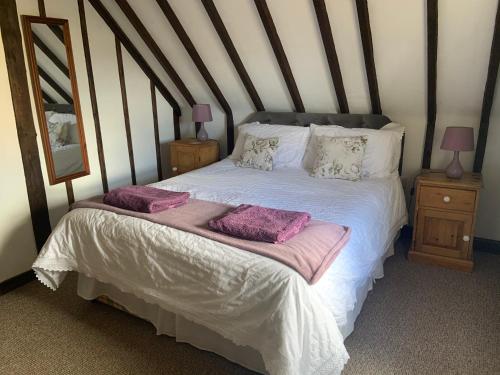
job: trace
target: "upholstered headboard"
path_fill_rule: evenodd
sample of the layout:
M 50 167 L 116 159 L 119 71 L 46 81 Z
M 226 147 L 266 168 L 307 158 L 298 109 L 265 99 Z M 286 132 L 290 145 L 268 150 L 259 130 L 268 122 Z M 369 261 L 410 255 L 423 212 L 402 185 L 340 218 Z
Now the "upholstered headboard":
M 48 103 L 44 103 L 44 110 L 47 111 L 53 111 L 58 113 L 62 113 L 67 114 L 65 113 L 70 113 L 74 114 L 74 108 L 72 104 L 60 104 L 54 103 L 56 104 Z
M 246 119 L 246 122 L 252 122 L 256 121 L 268 124 L 279 124 L 303 126 L 309 126 L 311 123 L 319 125 L 325 125 L 334 124 L 349 128 L 364 128 L 379 129 L 392 121 L 384 115 L 364 114 L 343 114 L 321 113 L 308 113 L 286 112 L 255 112 Z
M 319 125 L 329 125 L 333 124 L 349 128 L 362 128 L 379 129 L 392 122 L 389 118 L 383 115 L 371 114 L 347 114 L 325 113 L 308 113 L 286 112 L 269 112 L 264 111 L 251 114 L 244 122 L 257 122 L 268 124 L 277 124 L 303 126 L 309 126 L 311 123 Z M 403 136 L 399 168 L 399 173 L 401 176 L 402 168 L 404 145 L 404 138 Z

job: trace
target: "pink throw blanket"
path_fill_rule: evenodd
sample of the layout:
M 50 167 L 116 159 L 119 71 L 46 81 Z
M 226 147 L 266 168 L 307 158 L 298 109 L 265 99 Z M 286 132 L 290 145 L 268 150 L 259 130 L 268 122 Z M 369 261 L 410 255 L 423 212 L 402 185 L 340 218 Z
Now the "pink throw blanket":
M 210 220 L 208 224 L 211 229 L 230 235 L 244 239 L 274 243 L 282 243 L 288 240 L 301 231 L 309 222 L 311 218 L 309 213 L 275 209 L 245 204 L 243 204 L 230 211 L 222 217 Z
M 186 203 L 190 195 L 188 192 L 178 192 L 160 189 L 147 186 L 125 186 L 110 191 L 104 195 L 103 202 L 109 205 L 128 210 L 147 213 L 153 213 L 180 206 Z
M 231 246 L 248 251 L 276 260 L 298 272 L 310 284 L 316 283 L 330 266 L 349 239 L 351 231 L 348 227 L 321 221 L 313 220 L 299 233 L 285 243 L 279 244 L 245 240 L 209 230 L 208 225 L 209 220 L 222 216 L 235 207 L 225 204 L 193 199 L 189 199 L 186 204 L 175 209 L 154 213 L 145 213 L 127 210 L 104 204 L 101 197 L 96 197 L 92 199 L 76 202 L 71 209 L 88 208 L 105 210 L 121 215 L 127 215 L 195 234 Z

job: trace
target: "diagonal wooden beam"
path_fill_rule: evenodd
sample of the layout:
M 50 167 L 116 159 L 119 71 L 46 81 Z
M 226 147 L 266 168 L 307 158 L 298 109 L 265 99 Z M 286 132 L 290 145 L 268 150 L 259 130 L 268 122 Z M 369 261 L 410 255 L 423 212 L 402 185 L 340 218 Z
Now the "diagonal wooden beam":
M 226 115 L 226 126 L 228 154 L 231 153 L 234 147 L 234 123 L 232 111 L 227 101 L 203 61 L 179 20 L 167 0 L 157 0 L 158 5 L 171 25 L 175 32 L 197 68 L 224 111 Z
M 55 54 L 40 38 L 36 33 L 32 32 L 34 44 L 42 51 L 63 74 L 69 78 L 69 70 L 65 63 L 60 60 Z
M 252 101 L 257 111 L 265 111 L 264 106 L 250 78 L 238 53 L 221 18 L 213 1 L 214 0 L 201 0 L 209 17 L 232 62 Z
M 36 245 L 38 252 L 42 248 L 51 231 L 44 179 L 42 173 L 34 121 L 32 114 L 31 102 L 24 59 L 21 34 L 19 23 L 16 1 L 11 0 L 7 1 L 0 1 L 0 28 L 4 48 L 5 60 L 10 88 L 18 138 L 25 180 L 31 219 Z
M 149 79 L 153 81 L 160 92 L 171 106 L 176 113 L 180 116 L 181 112 L 180 108 L 177 102 L 160 79 L 149 65 L 118 24 L 104 6 L 100 0 L 89 0 L 90 3 L 108 26 L 118 38 L 121 43 L 143 71 Z
M 136 180 L 136 176 L 134 156 L 129 113 L 124 70 L 123 63 L 123 59 L 120 40 L 115 36 L 115 43 L 117 59 L 119 78 L 121 93 L 125 127 L 130 166 L 132 183 L 133 185 L 137 184 Z
M 478 173 L 481 172 L 486 148 L 490 117 L 492 108 L 500 61 L 500 1 L 497 6 L 497 10 L 494 29 L 489 62 L 487 78 L 484 91 L 482 108 L 479 131 L 478 136 L 475 157 L 473 170 Z
M 152 81 L 150 85 L 152 105 L 153 121 L 154 132 L 155 142 L 155 147 L 157 163 L 157 172 L 159 181 L 163 180 L 162 166 L 161 157 L 161 148 L 160 139 L 159 126 L 157 106 L 156 89 Z
M 315 10 L 320 31 L 331 75 L 332 80 L 335 90 L 339 107 L 341 113 L 349 113 L 349 108 L 344 86 L 339 63 L 335 46 L 328 14 L 324 0 L 313 0 Z
M 427 0 L 427 121 L 423 156 L 422 163 L 422 168 L 430 169 L 436 119 L 437 99 L 436 93 L 437 83 L 437 59 L 438 37 L 438 0 Z
M 161 49 L 139 18 L 127 1 L 128 0 L 115 0 L 115 1 L 139 35 L 155 57 L 191 107 L 192 106 L 197 103 L 190 92 Z
M 49 28 L 59 41 L 63 44 L 65 44 L 64 38 L 64 34 L 60 27 L 56 25 L 48 25 Z
M 370 95 L 372 109 L 372 113 L 377 114 L 382 114 L 375 64 L 374 57 L 372 36 L 368 8 L 367 0 L 356 0 L 357 13 L 365 63 L 365 66 L 367 77 Z
M 43 98 L 46 102 L 50 104 L 54 104 L 57 103 L 56 100 L 45 91 L 42 88 L 42 94 Z
M 91 102 L 96 138 L 96 142 L 103 189 L 105 194 L 109 191 L 103 145 L 101 128 L 95 86 L 93 70 L 88 36 L 84 0 L 78 0 L 78 6 L 80 21 L 82 40 L 89 86 L 89 91 Z
M 73 100 L 71 95 L 56 82 L 40 65 L 37 65 L 37 69 L 40 76 L 45 81 L 62 97 L 70 104 L 73 104 Z
M 257 9 L 271 45 L 278 63 L 286 84 L 295 107 L 295 111 L 300 112 L 306 112 L 289 63 L 270 12 L 265 0 L 254 0 Z

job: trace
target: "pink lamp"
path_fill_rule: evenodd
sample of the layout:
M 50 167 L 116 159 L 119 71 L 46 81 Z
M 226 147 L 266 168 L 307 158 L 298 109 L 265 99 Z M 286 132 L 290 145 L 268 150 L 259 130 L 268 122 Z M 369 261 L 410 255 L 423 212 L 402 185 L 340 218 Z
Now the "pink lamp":
M 212 121 L 212 116 L 210 106 L 210 104 L 195 104 L 192 109 L 192 120 L 195 122 L 200 123 L 200 128 L 197 134 L 197 139 L 202 142 L 208 140 L 208 135 L 204 127 L 204 122 L 208 121 Z
M 463 168 L 460 163 L 459 158 L 459 151 L 474 151 L 474 135 L 473 128 L 469 127 L 447 127 L 441 145 L 441 149 L 454 151 L 454 155 L 453 159 L 446 169 L 446 175 L 450 178 L 460 179 L 463 175 Z

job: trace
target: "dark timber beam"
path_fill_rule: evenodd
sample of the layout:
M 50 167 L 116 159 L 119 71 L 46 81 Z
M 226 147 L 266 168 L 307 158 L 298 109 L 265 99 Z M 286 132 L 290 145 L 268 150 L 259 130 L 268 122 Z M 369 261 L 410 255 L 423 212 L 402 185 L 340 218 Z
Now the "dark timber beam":
M 228 154 L 231 153 L 234 147 L 234 123 L 232 111 L 227 101 L 209 71 L 180 22 L 167 0 L 156 0 L 159 6 L 172 27 L 202 76 L 224 111 L 226 115 L 227 150 Z
M 127 1 L 128 0 L 114 0 L 118 5 L 129 21 L 133 26 L 139 35 L 155 57 L 191 107 L 196 103 L 192 95 L 161 49 L 139 18 Z
M 32 114 L 31 102 L 24 60 L 22 42 L 17 10 L 15 0 L 0 1 L 0 26 L 9 81 L 23 167 L 34 235 L 37 249 L 40 250 L 48 237 L 51 231 L 45 188 L 40 162 L 36 131 Z
M 497 6 L 497 10 L 494 29 L 489 62 L 487 78 L 484 92 L 480 124 L 477 143 L 473 170 L 476 172 L 481 172 L 485 153 L 490 119 L 498 73 L 500 61 L 500 1 Z
M 291 69 L 276 28 L 268 7 L 265 0 L 254 0 L 257 9 L 271 45 L 278 63 L 291 97 L 294 104 L 295 110 L 297 112 L 306 112 L 298 89 Z
M 49 47 L 41 40 L 39 36 L 32 32 L 34 44 L 40 49 L 65 76 L 69 78 L 69 70 L 65 63 L 61 61 Z
M 369 16 L 367 0 L 356 0 L 357 13 L 362 44 L 366 71 L 372 109 L 372 113 L 377 114 L 382 114 L 377 78 L 374 58 L 372 37 Z
M 158 114 L 157 108 L 156 89 L 152 81 L 150 85 L 152 105 L 153 121 L 155 141 L 155 147 L 157 163 L 157 168 L 158 180 L 163 180 L 162 166 L 161 159 L 161 149 L 159 129 Z
M 78 5 L 82 38 L 85 59 L 87 74 L 89 85 L 89 89 L 96 136 L 96 142 L 103 189 L 104 193 L 109 191 L 105 161 L 100 122 L 95 86 L 92 63 L 91 59 L 88 36 L 86 20 L 84 0 L 78 0 Z
M 56 82 L 40 65 L 37 65 L 37 69 L 40 77 L 46 82 L 66 101 L 70 104 L 73 104 L 73 100 L 71 95 Z
M 326 6 L 324 0 L 313 0 L 315 10 L 320 31 L 331 75 L 332 80 L 335 90 L 339 107 L 341 113 L 349 113 L 349 108 L 344 86 L 339 63 L 336 50 Z
M 140 53 L 104 6 L 100 0 L 89 0 L 90 3 L 119 40 L 124 47 L 150 80 L 152 80 L 160 92 L 171 106 L 176 113 L 180 116 L 181 112 L 180 108 L 177 102 L 160 79 L 142 56 Z
M 42 96 L 45 101 L 50 104 L 54 104 L 57 103 L 55 99 L 42 89 Z
M 46 17 L 46 12 L 44 0 L 38 0 L 38 4 L 39 12 L 40 17 Z
M 68 205 L 71 206 L 75 201 L 74 192 L 72 182 L 72 180 L 66 180 L 65 183 L 67 193 Z
M 252 101 L 257 111 L 265 111 L 264 106 L 250 78 L 238 53 L 219 14 L 213 0 L 201 0 L 209 17 L 232 62 Z
M 136 178 L 135 164 L 134 157 L 131 130 L 127 96 L 125 78 L 122 53 L 120 40 L 115 36 L 115 43 L 117 59 L 118 70 L 122 101 L 125 127 L 127 143 L 131 173 L 132 184 L 137 185 Z
M 59 41 L 63 44 L 65 44 L 64 38 L 64 34 L 60 27 L 56 25 L 48 25 L 49 28 Z
M 427 122 L 424 149 L 422 163 L 422 168 L 430 169 L 436 119 L 437 99 L 436 93 L 437 81 L 437 59 L 438 37 L 438 0 L 427 0 Z

